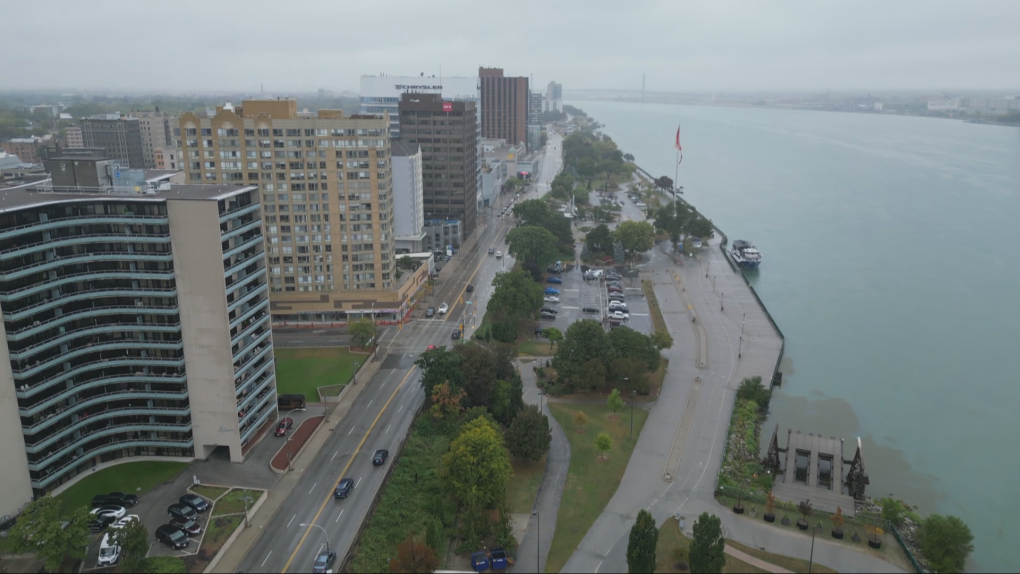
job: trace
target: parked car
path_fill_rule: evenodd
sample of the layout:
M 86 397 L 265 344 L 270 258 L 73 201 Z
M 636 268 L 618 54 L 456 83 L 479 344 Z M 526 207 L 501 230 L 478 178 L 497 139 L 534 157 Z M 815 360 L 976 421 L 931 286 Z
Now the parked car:
M 491 247 L 488 249 L 488 253 L 489 255 L 493 255 L 495 251 L 493 247 Z M 505 209 L 504 212 L 505 214 Z
M 126 510 L 124 507 L 115 505 L 108 505 L 92 510 L 91 513 L 93 517 L 106 516 L 113 518 L 114 520 L 118 520 L 122 518 L 126 515 Z
M 558 314 L 558 311 L 555 309 L 547 306 L 541 308 L 541 312 L 546 312 L 550 313 L 554 315 Z
M 306 408 L 306 399 L 304 394 L 282 394 L 278 396 L 278 405 L 280 409 L 293 410 L 300 409 L 302 410 Z
M 180 497 L 179 502 L 182 504 L 188 505 L 198 512 L 205 512 L 211 507 L 205 499 L 198 495 L 189 493 Z
M 592 306 L 586 306 L 582 307 L 582 312 L 589 313 L 598 313 L 599 311 L 598 307 Z
M 426 309 L 425 317 L 428 318 L 434 317 L 436 310 L 434 307 L 430 307 Z
M 388 450 L 384 449 L 379 449 L 374 453 L 372 461 L 374 466 L 382 466 L 385 462 L 389 454 Z
M 190 537 L 195 537 L 201 535 L 202 531 L 202 528 L 195 520 L 176 517 L 169 520 L 169 525 L 179 528 L 183 531 Z
M 278 437 L 282 437 L 286 435 L 288 431 L 292 429 L 294 423 L 292 418 L 287 417 L 280 420 L 275 430 L 274 434 Z
M 116 529 L 120 529 L 124 528 L 130 524 L 134 522 L 139 522 L 141 518 L 137 515 L 126 515 L 110 526 L 111 528 Z
M 117 520 L 111 516 L 105 515 L 94 515 L 89 521 L 88 526 L 91 532 L 99 532 L 105 529 Z
M 562 284 L 562 279 L 558 277 L 553 276 L 546 278 L 546 282 L 550 284 Z
M 98 567 L 115 565 L 119 561 L 121 553 L 119 546 L 114 543 L 112 533 L 106 533 L 101 542 L 98 559 Z
M 496 258 L 498 259 L 503 257 L 503 255 L 502 251 L 497 251 L 495 255 Z
M 179 517 L 190 519 L 194 519 L 198 516 L 198 512 L 190 506 L 185 504 L 177 503 L 170 505 L 167 509 L 167 513 L 170 518 Z
M 622 320 L 612 319 L 609 322 L 611 328 L 622 326 Z
M 560 295 L 560 293 L 558 289 L 550 287 L 548 287 L 544 289 L 544 294 L 547 295 Z
M 475 288 L 473 284 L 468 284 L 466 287 L 466 292 L 469 292 L 467 293 L 473 292 Z
M 560 302 L 560 298 L 556 296 L 550 296 L 545 296 L 544 299 L 545 302 L 554 303 L 558 303 Z
M 438 313 L 442 315 L 446 314 L 448 312 L 449 308 L 448 303 L 447 305 L 444 301 L 440 306 L 438 310 Z
M 610 304 L 608 308 L 608 313 L 613 313 L 619 311 L 625 313 L 629 313 L 629 310 L 626 305 L 616 305 Z
M 609 312 L 609 316 L 614 319 L 621 320 L 629 320 L 629 313 L 619 310 Z
M 330 571 L 330 568 L 336 557 L 336 551 L 332 550 L 321 550 L 317 556 L 313 565 L 313 574 L 324 574 Z
M 157 541 L 163 543 L 176 550 L 182 549 L 188 546 L 189 540 L 188 536 L 184 531 L 177 527 L 168 524 L 159 526 L 156 531 L 155 536 Z
M 338 499 L 343 499 L 347 498 L 354 487 L 354 481 L 350 478 L 342 478 L 335 488 L 334 497 Z
M 561 269 L 554 267 L 548 267 L 546 272 L 551 273 L 558 274 L 562 272 L 562 269 Z
M 536 337 L 543 337 L 544 335 L 544 330 L 546 330 L 542 327 L 537 327 L 534 332 Z
M 541 318 L 544 319 L 556 319 L 556 314 L 543 311 L 541 314 Z
M 623 292 L 622 288 L 610 286 L 606 290 L 610 293 L 623 293 Z
M 435 349 L 437 347 L 434 345 L 428 345 L 426 351 L 430 351 Z
M 92 508 L 98 508 L 104 506 L 121 506 L 126 508 L 130 508 L 136 505 L 138 501 L 138 496 L 121 492 L 113 492 L 106 495 L 97 495 L 92 500 Z
M 461 336 L 461 334 L 460 329 L 455 329 L 452 331 L 451 338 L 454 340 L 458 340 Z

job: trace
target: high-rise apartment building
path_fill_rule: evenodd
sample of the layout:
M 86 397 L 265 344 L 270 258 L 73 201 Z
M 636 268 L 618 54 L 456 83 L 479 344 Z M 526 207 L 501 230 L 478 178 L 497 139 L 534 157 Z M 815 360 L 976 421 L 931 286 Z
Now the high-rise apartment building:
M 544 111 L 553 111 L 562 112 L 563 110 L 562 95 L 562 84 L 554 82 L 550 82 L 547 87 Z
M 147 167 L 145 163 L 143 149 L 143 141 L 139 119 L 118 114 L 102 114 L 82 119 L 80 124 L 85 148 L 101 148 L 120 162 L 122 166 L 126 166 L 136 169 L 143 169 Z
M 479 68 L 479 76 L 481 85 L 482 115 L 481 134 L 483 138 L 505 139 L 508 143 L 515 144 L 527 141 L 527 128 L 529 109 L 529 79 L 525 77 L 505 77 L 502 68 Z
M 160 112 L 158 106 L 154 111 L 142 110 L 135 110 L 130 113 L 132 117 L 138 118 L 140 131 L 142 138 L 142 147 L 144 167 L 148 169 L 157 169 L 156 150 L 161 149 L 165 152 L 174 146 L 172 123 L 175 123 L 175 119 L 164 113 Z
M 420 146 L 422 157 L 424 218 L 428 220 L 460 220 L 461 238 L 469 237 L 477 225 L 478 201 L 478 178 L 479 166 L 475 102 L 447 102 L 438 94 L 404 94 L 399 105 L 402 140 L 412 146 Z
M 65 131 L 66 147 L 69 149 L 85 148 L 81 126 L 76 125 L 67 127 Z
M 395 248 L 402 251 L 416 253 L 422 251 L 424 238 L 423 179 L 422 152 L 419 144 L 412 145 L 396 138 L 392 143 Z
M 40 187 L 0 190 L 0 309 L 4 326 L 0 334 L 0 454 L 3 458 L 5 487 L 0 494 L 0 513 L 14 516 L 30 500 L 96 468 L 141 457 L 206 458 L 218 448 L 227 451 L 231 460 L 239 462 L 277 411 L 276 388 L 259 191 L 256 186 L 164 184 L 133 188 L 75 186 L 67 162 L 95 162 L 83 154 L 72 159 L 56 157 L 48 161 L 53 181 Z
M 527 146 L 530 151 L 535 152 L 541 147 L 541 118 L 543 110 L 543 95 L 539 92 L 531 92 L 529 96 L 529 111 L 527 129 Z
M 394 319 L 409 312 L 419 279 L 405 273 L 398 279 L 395 272 L 391 159 L 387 116 L 348 116 L 339 110 L 321 110 L 311 114 L 299 113 L 294 99 L 245 100 L 241 106 L 218 106 L 214 113 L 185 113 L 178 118 L 183 163 L 189 183 L 255 184 L 262 187 L 273 320 L 279 322 L 325 322 L 373 313 L 380 319 Z
M 40 152 L 45 146 L 50 145 L 53 141 L 52 136 L 47 135 L 42 137 L 34 136 L 23 138 L 14 138 L 1 142 L 0 145 L 6 153 L 17 156 L 23 163 L 35 164 L 41 162 L 41 156 Z

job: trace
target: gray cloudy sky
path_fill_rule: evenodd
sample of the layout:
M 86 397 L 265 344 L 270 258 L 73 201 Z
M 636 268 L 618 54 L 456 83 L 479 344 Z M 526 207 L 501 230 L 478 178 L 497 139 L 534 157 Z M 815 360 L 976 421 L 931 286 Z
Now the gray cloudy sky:
M 961 2 L 939 0 L 863 2 L 655 1 L 628 0 L 482 2 L 466 0 L 315 1 L 295 0 L 184 0 L 156 3 L 133 0 L 52 0 L 48 2 L 5 2 L 3 10 L 6 63 L 18 62 L 0 72 L 0 90 L 37 88 L 186 91 L 255 91 L 264 82 L 267 91 L 331 89 L 357 91 L 361 74 L 434 75 L 474 75 L 479 64 L 504 68 L 509 75 L 533 75 L 539 86 L 556 79 L 567 89 L 640 89 L 642 73 L 648 73 L 647 88 L 653 91 L 711 90 L 922 89 L 1020 89 L 1020 0 Z

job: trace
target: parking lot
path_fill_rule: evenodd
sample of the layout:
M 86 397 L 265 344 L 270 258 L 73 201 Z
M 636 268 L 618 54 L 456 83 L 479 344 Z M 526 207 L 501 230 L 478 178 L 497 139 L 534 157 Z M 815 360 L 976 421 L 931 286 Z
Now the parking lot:
M 585 281 L 579 267 L 575 267 L 573 271 L 565 271 L 559 274 L 546 273 L 547 277 L 554 276 L 562 278 L 562 284 L 543 283 L 543 288 L 552 287 L 559 290 L 559 303 L 545 302 L 544 306 L 550 307 L 558 311 L 555 319 L 540 319 L 541 328 L 555 327 L 565 333 L 570 324 L 580 319 L 590 319 L 601 321 L 605 316 L 608 306 L 608 299 L 605 283 L 601 281 Z M 651 333 L 652 325 L 648 306 L 638 277 L 625 277 L 621 281 L 630 317 L 624 324 L 635 330 L 645 333 Z M 599 313 L 586 313 L 581 310 L 587 306 L 592 306 L 599 309 Z

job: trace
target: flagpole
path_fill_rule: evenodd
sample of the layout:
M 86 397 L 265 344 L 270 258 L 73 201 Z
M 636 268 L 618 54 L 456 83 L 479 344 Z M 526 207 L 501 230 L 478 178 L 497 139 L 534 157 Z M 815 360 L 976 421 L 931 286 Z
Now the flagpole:
M 677 201 L 676 192 L 678 185 L 678 170 L 680 162 L 680 154 L 681 150 L 679 142 L 680 123 L 678 120 L 677 143 L 676 141 L 677 155 L 677 159 L 675 167 L 675 174 L 672 192 L 673 192 L 674 214 L 674 220 L 677 216 Z

